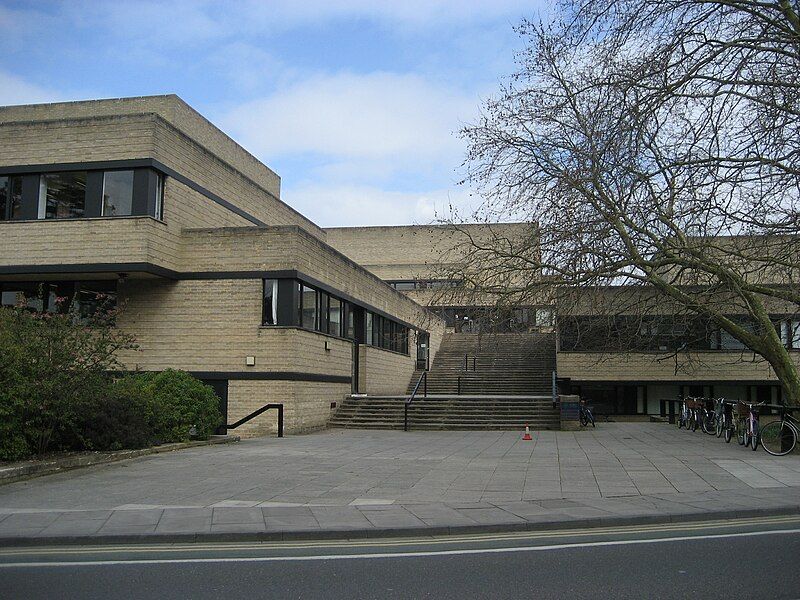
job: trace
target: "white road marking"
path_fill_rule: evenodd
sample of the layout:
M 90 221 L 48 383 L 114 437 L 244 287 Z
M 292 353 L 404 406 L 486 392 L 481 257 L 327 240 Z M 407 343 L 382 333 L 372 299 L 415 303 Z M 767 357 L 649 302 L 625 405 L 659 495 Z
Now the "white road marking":
M 474 549 L 381 553 L 341 554 L 298 556 L 240 557 L 116 560 L 72 561 L 54 562 L 40 561 L 36 562 L 0 563 L 0 569 L 98 566 L 175 564 L 227 563 L 290 562 L 405 558 L 534 552 L 593 547 L 621 546 L 732 538 L 800 534 L 800 528 L 779 530 L 721 534 L 714 534 L 694 536 L 682 536 L 637 540 L 621 540 L 503 548 Z

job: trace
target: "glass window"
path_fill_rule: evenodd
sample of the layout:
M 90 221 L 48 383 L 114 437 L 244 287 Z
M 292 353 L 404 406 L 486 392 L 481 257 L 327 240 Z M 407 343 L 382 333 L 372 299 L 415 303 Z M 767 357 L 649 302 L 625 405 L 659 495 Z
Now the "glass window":
M 720 349 L 725 350 L 741 350 L 745 349 L 745 345 L 739 340 L 734 337 L 728 332 L 725 330 L 720 330 Z
M 2 284 L 2 294 L 0 294 L 2 301 L 2 306 L 9 307 L 25 308 L 37 312 L 42 312 L 44 309 L 44 303 L 40 286 L 35 283 L 9 283 Z
M 82 320 L 97 315 L 103 311 L 113 311 L 117 305 L 116 281 L 90 281 L 88 282 L 79 282 L 76 288 L 73 302 L 78 315 Z
M 388 349 L 391 348 L 391 328 L 392 322 L 385 318 L 382 318 L 382 330 L 383 334 L 381 342 L 381 346 Z
M 373 344 L 374 328 L 374 320 L 373 313 L 365 310 L 365 340 L 367 344 Z
M 327 333 L 328 329 L 328 309 L 330 296 L 326 293 L 318 290 L 318 308 L 317 315 L 318 319 L 316 327 L 316 330 L 322 332 Z
M 328 333 L 337 336 L 342 336 L 341 326 L 342 316 L 342 303 L 338 298 L 330 297 L 328 327 Z
M 399 281 L 393 283 L 393 287 L 397 290 L 402 291 L 409 291 L 415 289 L 415 281 Z
M 165 183 L 163 174 L 159 173 L 157 174 L 156 191 L 156 195 L 154 209 L 154 217 L 159 220 L 163 220 L 163 200 Z
M 21 212 L 22 204 L 22 176 L 2 176 L 0 179 L 0 220 L 18 220 L 22 218 Z
M 316 328 L 317 318 L 317 293 L 315 289 L 301 284 L 301 326 L 312 330 Z
M 264 286 L 263 312 L 262 323 L 264 325 L 277 325 L 277 308 L 278 286 L 278 279 L 264 279 Z
M 346 320 L 345 332 L 344 336 L 350 339 L 355 339 L 355 312 L 353 309 L 353 305 L 347 302 L 343 302 L 343 311 L 346 316 L 345 318 Z
M 554 320 L 553 311 L 548 308 L 537 308 L 535 314 L 536 326 L 551 326 L 554 324 Z
M 40 189 L 38 213 L 38 217 L 47 219 L 78 218 L 84 216 L 86 189 L 86 171 L 72 172 L 43 174 L 40 178 Z
M 134 174 L 133 170 L 125 170 L 123 171 L 108 171 L 104 173 L 103 186 L 103 199 L 102 216 L 126 216 L 132 214 L 133 194 L 133 186 Z
M 9 183 L 9 178 L 4 176 L 0 178 L 0 220 L 7 220 L 7 207 L 9 203 L 9 189 L 8 191 Z

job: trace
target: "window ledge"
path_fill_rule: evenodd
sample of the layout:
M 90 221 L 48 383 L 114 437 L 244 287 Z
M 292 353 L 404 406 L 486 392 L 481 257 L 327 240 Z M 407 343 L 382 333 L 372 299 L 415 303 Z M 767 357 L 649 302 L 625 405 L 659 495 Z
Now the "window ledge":
M 124 220 L 148 219 L 166 226 L 166 223 L 162 220 L 160 220 L 150 215 L 125 215 L 123 216 L 108 216 L 86 217 L 69 218 L 47 219 L 6 220 L 0 220 L 0 226 L 16 224 L 45 223 L 59 223 L 70 222 Z

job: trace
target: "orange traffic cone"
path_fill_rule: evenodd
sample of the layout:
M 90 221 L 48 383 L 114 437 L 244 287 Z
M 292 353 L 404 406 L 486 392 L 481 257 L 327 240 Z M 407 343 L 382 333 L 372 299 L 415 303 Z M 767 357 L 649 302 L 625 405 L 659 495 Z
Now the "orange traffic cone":
M 531 441 L 532 439 L 528 425 L 526 425 L 525 430 L 525 432 L 522 438 L 522 440 L 527 441 Z

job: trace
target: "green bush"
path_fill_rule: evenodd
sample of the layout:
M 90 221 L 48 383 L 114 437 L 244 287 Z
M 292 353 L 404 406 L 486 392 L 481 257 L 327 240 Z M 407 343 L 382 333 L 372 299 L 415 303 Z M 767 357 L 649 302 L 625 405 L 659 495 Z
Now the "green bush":
M 155 419 L 154 404 L 148 388 L 148 379 L 143 375 L 130 375 L 115 381 L 110 381 L 100 393 L 84 400 L 76 433 L 78 445 L 91 450 L 111 450 L 143 448 L 152 444 L 155 438 Z
M 219 401 L 213 389 L 185 372 L 169 369 L 162 372 L 144 375 L 147 379 L 146 387 L 152 398 L 154 414 L 154 437 L 161 442 L 174 442 L 187 441 L 192 437 L 206 439 L 211 435 L 222 420 L 219 410 Z
M 21 306 L 13 308 L 0 308 L 0 460 L 18 460 L 55 450 L 107 450 L 143 447 L 154 443 L 187 441 L 191 437 L 207 439 L 221 422 L 218 400 L 213 390 L 185 372 L 170 370 L 159 373 L 140 373 L 113 380 L 108 374 L 125 367 L 117 360 L 117 351 L 136 348 L 133 338 L 114 327 L 115 311 L 103 311 L 99 318 L 87 319 L 72 311 L 65 313 L 37 313 Z

